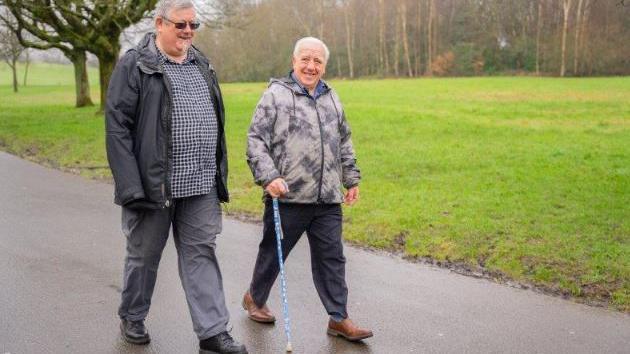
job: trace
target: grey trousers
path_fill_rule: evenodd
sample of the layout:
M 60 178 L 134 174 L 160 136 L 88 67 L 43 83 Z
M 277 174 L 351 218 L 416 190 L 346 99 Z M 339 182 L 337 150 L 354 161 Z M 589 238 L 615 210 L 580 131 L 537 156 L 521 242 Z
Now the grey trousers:
M 157 275 L 158 266 L 172 225 L 174 241 L 177 250 L 179 274 L 191 315 L 194 330 L 200 341 L 225 331 L 229 316 L 225 303 L 221 273 L 215 252 L 215 239 L 222 229 L 222 218 L 220 204 L 215 191 L 211 194 L 175 199 L 171 207 L 159 210 L 134 210 L 122 207 L 122 230 L 127 239 L 127 252 L 124 269 L 124 281 L 121 304 L 118 312 L 121 319 L 133 321 L 142 320 L 147 316 L 150 306 Z

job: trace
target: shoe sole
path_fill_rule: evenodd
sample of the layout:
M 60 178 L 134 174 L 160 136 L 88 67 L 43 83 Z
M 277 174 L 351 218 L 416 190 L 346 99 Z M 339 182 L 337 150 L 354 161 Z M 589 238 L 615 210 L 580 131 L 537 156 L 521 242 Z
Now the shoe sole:
M 123 326 L 122 327 L 122 323 L 120 327 L 122 337 L 124 338 L 126 342 L 133 344 L 140 345 L 145 345 L 149 343 L 150 343 L 150 337 L 148 336 L 145 338 L 136 338 L 130 337 L 125 334 Z
M 219 352 L 217 352 L 209 350 L 199 349 L 199 354 L 222 354 Z M 244 354 L 248 353 L 246 350 L 245 352 L 241 352 Z
M 274 324 L 276 320 L 276 318 L 275 317 L 271 319 L 259 319 L 252 316 L 251 316 L 247 310 L 247 309 L 244 299 L 242 302 L 242 306 L 244 310 L 248 313 L 248 318 L 253 321 L 256 322 L 264 324 Z
M 328 328 L 327 330 L 327 334 L 333 336 L 337 337 L 341 337 L 349 341 L 354 342 L 360 341 L 364 339 L 369 338 L 373 336 L 373 334 L 371 334 L 363 336 L 351 337 L 346 335 L 341 332 Z

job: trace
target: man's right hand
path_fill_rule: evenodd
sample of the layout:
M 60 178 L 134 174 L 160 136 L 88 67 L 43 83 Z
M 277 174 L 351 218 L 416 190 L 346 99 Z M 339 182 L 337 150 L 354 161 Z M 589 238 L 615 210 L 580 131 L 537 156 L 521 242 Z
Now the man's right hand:
M 277 198 L 282 197 L 287 193 L 289 192 L 287 184 L 283 178 L 276 178 L 270 183 L 265 187 L 265 191 L 273 198 Z

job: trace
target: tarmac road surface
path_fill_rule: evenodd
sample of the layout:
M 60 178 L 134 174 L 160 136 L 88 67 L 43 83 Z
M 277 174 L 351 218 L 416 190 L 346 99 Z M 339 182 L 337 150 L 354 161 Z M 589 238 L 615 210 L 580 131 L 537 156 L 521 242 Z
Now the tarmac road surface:
M 148 346 L 129 345 L 120 338 L 116 313 L 119 301 L 125 243 L 120 228 L 120 209 L 112 203 L 113 186 L 42 167 L 0 151 L 0 354 L 39 353 L 197 353 L 198 346 L 178 276 L 174 246 L 170 241 L 165 249 L 147 325 L 153 340 Z M 346 247 L 350 315 L 357 323 L 372 328 L 376 336 L 356 345 L 325 334 L 327 317 L 312 285 L 307 241 L 301 240 L 286 264 L 294 353 L 630 353 L 630 316 L 461 275 L 426 265 L 415 264 L 387 255 Z M 232 335 L 247 345 L 250 353 L 283 353 L 286 345 L 278 288 L 274 286 L 269 305 L 279 319 L 275 326 L 252 323 L 240 307 L 240 301 L 250 279 L 261 231 L 261 226 L 225 218 L 223 234 L 218 238 L 218 252 L 231 319 Z

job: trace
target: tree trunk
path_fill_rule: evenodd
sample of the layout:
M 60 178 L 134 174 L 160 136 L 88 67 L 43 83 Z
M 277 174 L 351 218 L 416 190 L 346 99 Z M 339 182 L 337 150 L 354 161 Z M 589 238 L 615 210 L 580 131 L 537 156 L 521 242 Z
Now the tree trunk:
M 578 69 L 579 47 L 579 37 L 581 26 L 582 14 L 581 16 L 582 10 L 583 0 L 579 0 L 577 9 L 576 14 L 575 38 L 574 43 L 574 65 L 573 72 L 576 77 L 578 74 Z
M 89 81 L 87 73 L 86 54 L 84 51 L 76 51 L 65 55 L 72 61 L 74 67 L 76 100 L 75 105 L 77 107 L 92 106 L 93 104 L 91 99 Z
M 432 0 L 433 4 L 433 19 L 432 42 L 432 55 L 434 59 L 439 55 L 439 39 L 441 34 L 439 31 L 439 22 L 438 3 L 434 0 Z
M 563 24 L 562 34 L 561 55 L 561 63 L 560 76 L 563 77 L 565 76 L 566 68 L 566 40 L 568 29 L 568 21 L 569 11 L 571 4 L 571 0 L 563 0 L 563 11 L 564 15 Z
M 401 27 L 399 14 L 400 10 L 398 7 L 396 7 L 394 15 L 395 30 L 394 51 L 393 56 L 394 74 L 397 78 L 399 76 L 400 54 L 401 30 L 400 32 Z
M 27 87 L 28 68 L 29 70 L 30 62 L 30 54 L 28 48 L 25 52 L 26 57 L 25 64 L 25 70 L 23 80 L 23 86 Z
M 324 39 L 324 29 L 325 19 L 324 2 L 325 1 L 321 0 L 317 3 L 319 19 L 319 39 L 323 41 Z
M 104 112 L 106 105 L 107 90 L 109 82 L 113 72 L 117 59 L 116 57 L 112 57 L 110 52 L 104 55 L 98 56 L 99 64 L 99 70 L 100 92 L 100 105 L 99 112 Z M 118 53 L 118 49 L 113 52 Z
M 418 32 L 417 41 L 416 74 L 419 77 L 422 73 L 422 64 L 421 60 L 422 54 L 422 39 L 423 35 L 422 30 L 422 0 L 417 2 L 418 7 L 417 18 L 417 24 Z
M 312 32 L 309 25 L 306 23 L 300 14 L 299 4 L 296 2 L 292 7 L 293 12 L 292 10 L 293 15 L 302 26 L 303 31 L 306 35 L 310 36 Z
M 432 75 L 432 71 L 433 43 L 432 39 L 433 33 L 433 22 L 435 7 L 434 0 L 429 0 L 428 4 L 429 8 L 427 31 L 427 67 L 426 72 L 428 75 Z
M 452 41 L 453 35 L 453 31 L 455 27 L 453 24 L 455 14 L 456 10 L 455 1 L 450 1 L 449 4 L 450 6 L 448 23 L 446 27 L 447 30 L 446 33 L 442 34 L 444 39 L 447 44 L 451 41 Z
M 539 76 L 540 74 L 540 39 L 542 27 L 543 7 L 543 0 L 539 0 L 538 3 L 537 25 L 536 38 L 536 75 Z
M 383 0 L 378 0 L 379 8 L 378 6 L 379 14 L 379 70 L 385 77 L 388 73 L 389 69 L 388 67 L 389 65 L 387 57 L 387 49 L 385 39 L 385 9 Z
M 591 1 L 586 0 L 583 6 L 584 6 L 583 16 L 581 21 L 580 40 L 579 47 L 582 53 L 584 53 L 587 47 L 586 46 L 588 42 L 588 25 L 590 14 L 591 7 L 589 3 Z M 590 57 L 588 55 L 582 62 L 582 68 L 586 67 L 584 61 L 590 61 Z
M 403 47 L 407 65 L 408 71 L 408 76 L 413 78 L 413 70 L 411 64 L 408 41 L 407 30 L 406 22 L 407 14 L 406 4 L 404 0 L 401 3 L 401 17 L 402 29 L 401 27 L 402 33 Z
M 344 11 L 344 15 L 346 34 L 346 39 L 347 57 L 349 70 L 349 74 L 350 78 L 354 78 L 353 62 L 352 55 L 352 41 L 351 36 L 352 38 L 350 19 L 349 13 L 351 4 L 352 3 L 348 2 Z
M 16 59 L 15 57 L 11 59 L 11 63 L 10 66 L 12 70 L 13 82 L 13 92 L 16 93 L 18 92 L 18 88 L 17 71 L 17 57 Z

